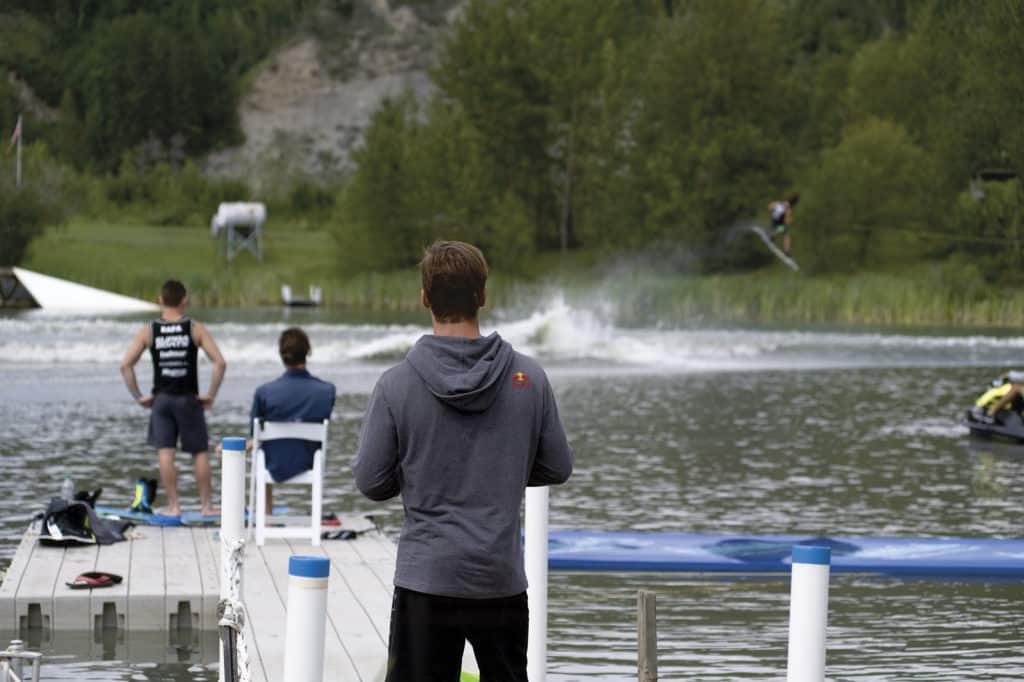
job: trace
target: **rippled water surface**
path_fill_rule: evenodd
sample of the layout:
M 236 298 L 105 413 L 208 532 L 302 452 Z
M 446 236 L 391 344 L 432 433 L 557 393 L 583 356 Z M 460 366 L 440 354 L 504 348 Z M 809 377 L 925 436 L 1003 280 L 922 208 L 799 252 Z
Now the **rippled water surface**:
M 1024 365 L 1024 338 L 1013 336 L 824 331 L 618 328 L 595 315 L 556 301 L 531 315 L 491 317 L 486 323 L 547 366 L 578 461 L 571 483 L 551 491 L 553 527 L 711 532 L 1009 537 L 1020 536 L 1024 514 L 1024 447 L 973 442 L 956 417 L 988 380 L 1009 367 Z M 80 487 L 102 486 L 108 504 L 128 504 L 136 477 L 155 475 L 156 457 L 145 446 L 146 413 L 132 404 L 121 384 L 116 366 L 138 320 L 50 318 L 36 313 L 0 317 L 0 419 L 6 427 L 0 443 L 0 561 L 9 562 L 27 522 L 69 474 Z M 661 679 L 727 680 L 784 678 L 788 616 L 788 581 L 777 578 L 718 579 L 685 575 L 553 574 L 550 579 L 549 680 L 636 680 L 636 590 L 657 592 Z M 843 575 L 833 577 L 830 593 L 828 675 L 833 680 L 1007 680 L 1024 678 L 1024 583 L 967 580 L 917 581 Z M 229 363 L 227 379 L 210 417 L 211 436 L 244 435 L 252 390 L 278 373 L 275 338 L 285 324 L 301 323 L 314 341 L 311 371 L 337 384 L 339 397 L 330 437 L 327 508 L 343 511 L 381 509 L 392 532 L 400 525 L 400 503 L 376 506 L 357 495 L 347 469 L 369 391 L 381 370 L 401 357 L 425 328 L 417 324 L 368 323 L 314 315 L 283 318 L 280 312 L 199 311 L 195 316 L 208 322 Z M 217 646 L 205 640 L 172 646 L 164 641 L 95 642 L 58 635 L 54 641 L 35 643 L 47 653 L 46 679 L 213 681 Z M 186 505 L 197 505 L 190 474 L 180 479 Z M 138 367 L 143 386 L 150 380 L 146 358 Z

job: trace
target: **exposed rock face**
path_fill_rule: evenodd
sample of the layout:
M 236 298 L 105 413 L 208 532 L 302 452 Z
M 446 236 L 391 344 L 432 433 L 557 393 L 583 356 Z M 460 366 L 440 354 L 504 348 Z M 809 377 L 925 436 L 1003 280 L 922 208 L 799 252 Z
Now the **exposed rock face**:
M 323 9 L 314 17 L 308 33 L 281 48 L 255 73 L 242 99 L 240 117 L 246 142 L 241 146 L 212 153 L 204 163 L 208 173 L 244 178 L 259 192 L 290 185 L 298 178 L 331 179 L 352 169 L 351 152 L 360 142 L 372 116 L 384 98 L 410 90 L 419 98 L 429 97 L 433 88 L 428 74 L 437 45 L 463 4 L 456 0 L 432 0 L 419 14 L 407 5 L 391 9 L 396 0 L 337 0 L 335 9 Z

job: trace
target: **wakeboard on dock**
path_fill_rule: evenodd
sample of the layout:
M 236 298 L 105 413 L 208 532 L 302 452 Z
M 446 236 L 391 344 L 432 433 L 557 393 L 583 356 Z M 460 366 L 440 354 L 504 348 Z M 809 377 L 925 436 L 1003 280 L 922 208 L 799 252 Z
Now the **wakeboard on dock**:
M 204 515 L 201 511 L 195 510 L 182 511 L 181 520 L 181 524 L 187 526 L 221 526 L 221 514 L 209 515 Z M 287 515 L 291 509 L 287 506 L 276 506 L 272 508 L 271 517 L 278 515 Z M 243 513 L 243 519 L 247 520 L 249 516 L 247 511 Z
M 146 525 L 163 526 L 218 526 L 222 523 L 220 514 L 212 515 L 204 515 L 198 510 L 186 510 L 179 516 L 174 516 L 148 512 L 126 508 L 126 509 L 97 506 L 95 509 L 97 514 L 102 517 L 130 520 Z M 278 506 L 273 509 L 273 514 L 287 514 L 290 509 L 286 506 Z M 248 514 L 243 514 L 243 518 L 247 518 Z
M 150 512 L 145 512 L 136 510 L 129 508 L 117 508 L 101 506 L 96 506 L 95 510 L 98 515 L 102 517 L 134 521 L 140 524 L 158 526 L 179 526 L 183 525 L 181 516 L 173 516 Z

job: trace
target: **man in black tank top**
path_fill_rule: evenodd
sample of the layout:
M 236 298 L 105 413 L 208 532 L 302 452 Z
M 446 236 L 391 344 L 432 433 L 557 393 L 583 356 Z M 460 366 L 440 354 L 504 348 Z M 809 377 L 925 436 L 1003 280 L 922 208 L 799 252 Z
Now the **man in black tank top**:
M 162 287 L 160 296 L 161 318 L 146 325 L 136 334 L 121 363 L 122 376 L 132 396 L 140 406 L 151 409 L 147 443 L 158 450 L 160 474 L 167 499 L 166 514 L 177 515 L 181 513 L 174 460 L 180 437 L 181 449 L 192 454 L 203 514 L 213 514 L 211 475 L 208 453 L 208 436 L 204 411 L 212 406 L 224 376 L 226 364 L 209 331 L 201 323 L 185 318 L 184 310 L 187 304 L 187 293 L 183 284 L 176 280 L 168 280 Z M 138 386 L 134 368 L 146 349 L 150 351 L 153 367 L 153 389 L 149 395 L 143 395 Z M 213 364 L 209 391 L 202 396 L 199 391 L 197 360 L 200 347 Z

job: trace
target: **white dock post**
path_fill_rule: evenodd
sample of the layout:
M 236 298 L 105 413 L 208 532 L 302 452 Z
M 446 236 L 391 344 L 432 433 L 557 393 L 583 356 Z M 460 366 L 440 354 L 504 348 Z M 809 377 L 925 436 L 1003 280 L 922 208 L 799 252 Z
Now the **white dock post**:
M 245 481 L 246 463 L 245 457 L 246 445 L 246 438 L 226 437 L 222 441 L 221 520 L 220 538 L 221 556 L 220 597 L 222 604 L 225 599 L 240 603 L 241 599 L 241 565 L 235 566 L 232 557 L 233 548 L 244 536 Z M 235 679 L 234 674 L 227 676 L 225 668 L 225 654 L 223 640 L 220 649 L 220 680 L 224 682 Z M 232 577 L 237 569 L 237 580 Z M 227 656 L 228 660 L 233 660 L 235 656 Z
M 10 670 L 16 675 L 16 679 L 20 680 L 24 680 L 23 665 L 23 660 L 16 655 L 9 659 Z M 23 641 L 19 639 L 12 640 L 6 651 L 10 653 L 19 654 L 25 651 Z M 4 682 L 6 681 L 8 677 L 5 673 L 3 677 Z
M 791 596 L 788 653 L 787 682 L 823 682 L 825 674 L 826 638 L 830 565 L 830 547 L 793 545 L 792 553 Z
M 548 577 L 548 535 L 549 487 L 527 487 L 525 506 L 525 569 L 528 582 L 529 624 L 527 660 L 529 682 L 544 682 L 546 677 Z
M 284 662 L 284 682 L 292 680 L 307 682 L 322 682 L 323 678 L 328 580 L 331 562 L 326 557 L 290 556 L 289 561 L 289 573 Z

